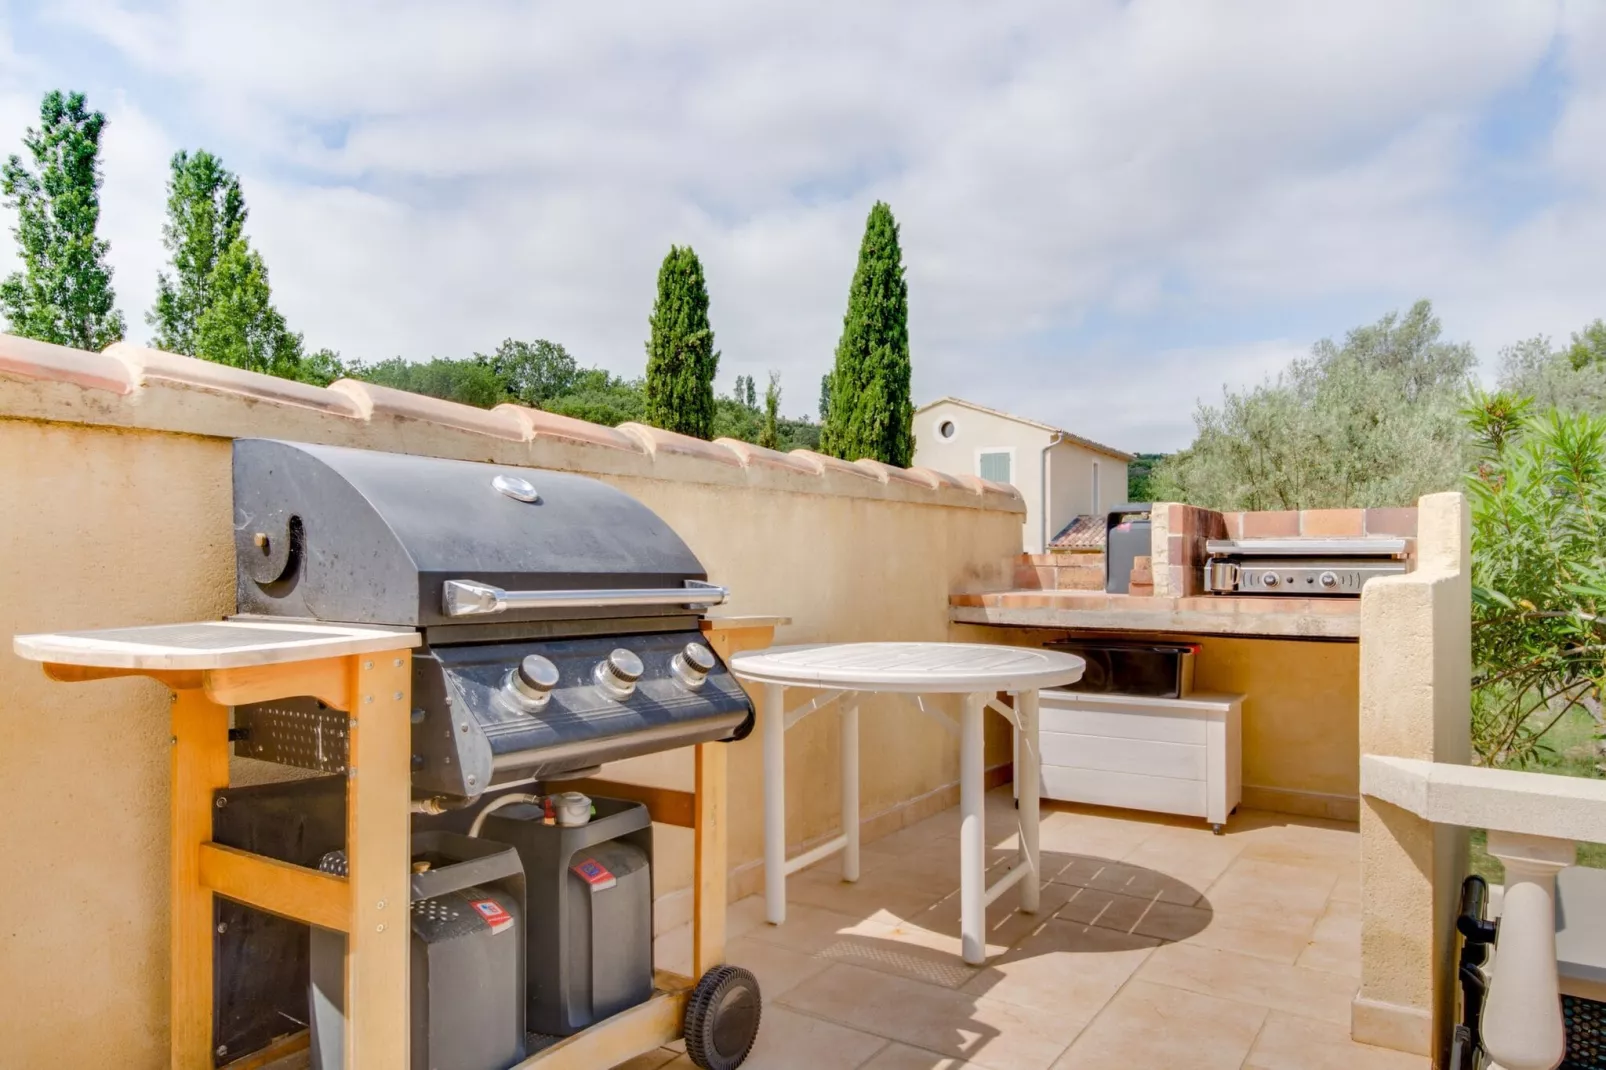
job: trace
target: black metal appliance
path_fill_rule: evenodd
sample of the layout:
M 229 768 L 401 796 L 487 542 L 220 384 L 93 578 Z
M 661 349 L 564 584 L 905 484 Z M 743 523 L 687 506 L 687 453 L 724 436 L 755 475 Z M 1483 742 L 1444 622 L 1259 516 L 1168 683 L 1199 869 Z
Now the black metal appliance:
M 237 440 L 232 454 L 238 615 L 416 629 L 423 639 L 412 660 L 414 832 L 463 831 L 476 812 L 517 785 L 585 774 L 605 762 L 694 744 L 742 739 L 755 724 L 752 706 L 726 667 L 702 642 L 698 625 L 706 609 L 727 597 L 676 533 L 647 507 L 600 481 L 560 472 L 270 440 Z M 314 838 L 322 851 L 339 845 L 339 812 L 326 801 L 347 769 L 347 714 L 309 698 L 236 707 L 232 732 L 236 754 L 322 773 L 316 788 L 272 785 L 246 797 L 256 813 L 237 822 L 241 839 L 284 840 L 284 859 L 305 865 Z M 230 905 L 231 928 L 220 915 L 216 961 L 234 966 L 220 973 L 215 1014 L 219 1029 L 242 1043 L 306 1018 L 306 927 Z M 596 939 L 618 942 L 615 958 L 651 964 L 651 923 L 650 874 L 650 824 L 631 837 L 630 896 L 609 896 L 609 910 L 631 901 L 630 924 L 609 921 Z M 307 837 L 272 833 L 282 793 L 323 799 Z M 420 942 L 433 955 L 472 951 L 483 935 L 449 928 Z M 589 975 L 562 988 L 572 1002 L 618 1009 L 611 993 L 596 998 Z M 514 927 L 558 926 L 558 915 L 529 909 Z M 528 996 L 538 1010 L 536 979 L 550 980 L 549 964 L 530 962 Z M 275 962 L 274 983 L 249 981 L 269 959 Z M 432 1020 L 451 1020 L 455 1009 L 443 1003 L 428 1010 Z M 502 809 L 500 827 L 512 828 L 514 810 Z M 301 996 L 283 989 L 299 978 Z
M 1359 596 L 1364 585 L 1375 577 L 1406 573 L 1409 544 L 1406 539 L 1373 537 L 1349 538 L 1292 537 L 1207 541 L 1204 585 L 1206 593 L 1225 594 L 1321 596 Z
M 1151 556 L 1152 503 L 1125 503 L 1114 507 L 1107 513 L 1105 549 L 1106 593 L 1129 593 L 1131 572 L 1136 558 Z
M 1198 644 L 1115 638 L 1072 638 L 1045 644 L 1049 648 L 1068 652 L 1083 658 L 1086 666 L 1082 678 L 1064 689 L 1071 691 L 1179 699 L 1184 698 L 1193 690 L 1195 660 L 1200 648 Z

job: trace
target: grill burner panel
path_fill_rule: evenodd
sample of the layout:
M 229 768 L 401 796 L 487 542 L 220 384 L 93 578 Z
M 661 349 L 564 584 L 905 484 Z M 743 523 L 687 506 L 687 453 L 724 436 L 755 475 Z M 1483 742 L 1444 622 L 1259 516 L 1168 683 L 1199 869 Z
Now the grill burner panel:
M 274 703 L 237 707 L 235 718 L 236 727 L 245 730 L 246 738 L 236 744 L 236 753 L 261 760 L 327 773 L 346 773 L 349 753 L 349 727 L 346 712 L 331 709 L 314 698 L 297 698 Z

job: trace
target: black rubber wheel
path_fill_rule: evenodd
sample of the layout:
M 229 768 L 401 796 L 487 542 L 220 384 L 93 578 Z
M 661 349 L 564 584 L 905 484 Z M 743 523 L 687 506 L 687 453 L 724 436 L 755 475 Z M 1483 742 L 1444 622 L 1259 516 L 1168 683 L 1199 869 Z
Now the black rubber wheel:
M 746 1060 L 755 1042 L 760 1024 L 762 999 L 758 982 L 752 973 L 739 967 L 723 965 L 710 970 L 699 980 L 688 1001 L 683 1027 L 687 1053 L 694 1064 L 706 1070 L 734 1070 Z

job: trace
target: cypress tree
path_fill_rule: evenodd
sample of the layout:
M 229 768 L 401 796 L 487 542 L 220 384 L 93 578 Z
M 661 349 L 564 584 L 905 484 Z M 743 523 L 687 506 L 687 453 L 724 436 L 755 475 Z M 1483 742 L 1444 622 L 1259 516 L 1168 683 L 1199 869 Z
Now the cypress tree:
M 779 373 L 772 371 L 769 376 L 769 383 L 764 396 L 764 416 L 757 444 L 766 448 L 775 449 L 779 447 L 779 417 L 778 412 L 781 393 L 779 382 Z M 752 390 L 752 380 L 750 376 L 748 382 L 749 390 Z
M 215 267 L 241 233 L 247 214 L 238 177 L 224 168 L 219 158 L 202 149 L 191 155 L 182 149 L 172 157 L 168 193 L 168 218 L 163 227 L 163 242 L 171 257 L 172 274 L 159 273 L 157 301 L 145 320 L 156 332 L 151 344 L 158 348 L 185 355 L 196 355 L 198 323 L 211 304 L 211 278 Z
M 828 403 L 821 435 L 821 451 L 848 461 L 869 458 L 905 468 L 910 464 L 913 452 L 911 376 L 907 321 L 907 290 L 897 224 L 888 205 L 878 200 L 869 213 L 828 390 L 821 390 Z
M 302 335 L 291 332 L 273 303 L 267 270 L 260 254 L 250 248 L 247 238 L 238 236 L 221 252 L 208 280 L 209 295 L 207 307 L 200 313 L 194 329 L 194 355 L 206 360 L 290 379 L 300 379 L 303 350 Z
M 709 299 L 701 264 L 692 248 L 672 246 L 659 271 L 657 296 L 650 321 L 650 336 L 646 346 L 647 358 L 644 423 L 707 440 L 711 436 L 715 411 L 714 382 L 719 358 L 708 316 Z
M 105 262 L 109 243 L 96 237 L 101 181 L 97 150 L 106 121 L 102 113 L 88 111 L 84 94 L 52 91 L 42 98 L 39 129 L 28 128 L 23 140 L 32 160 L 31 168 L 13 154 L 0 170 L 0 192 L 19 218 L 13 231 L 24 268 L 0 282 L 0 307 L 13 333 L 51 343 L 98 350 L 123 338 L 124 322 L 116 308 L 110 268 Z

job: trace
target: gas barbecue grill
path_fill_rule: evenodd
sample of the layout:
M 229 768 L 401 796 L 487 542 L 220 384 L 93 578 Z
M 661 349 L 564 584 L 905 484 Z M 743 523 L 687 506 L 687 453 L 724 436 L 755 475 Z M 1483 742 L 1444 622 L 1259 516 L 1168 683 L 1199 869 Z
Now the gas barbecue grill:
M 413 782 L 415 795 L 463 801 L 504 785 L 579 773 L 610 761 L 702 742 L 743 738 L 753 728 L 753 708 L 731 675 L 699 638 L 702 610 L 725 599 L 683 541 L 650 510 L 623 493 L 592 479 L 561 473 L 272 440 L 237 440 L 233 456 L 238 613 L 242 615 L 419 629 L 424 643 L 413 658 Z M 314 770 L 337 773 L 346 769 L 346 714 L 305 698 L 239 707 L 234 711 L 238 754 Z

